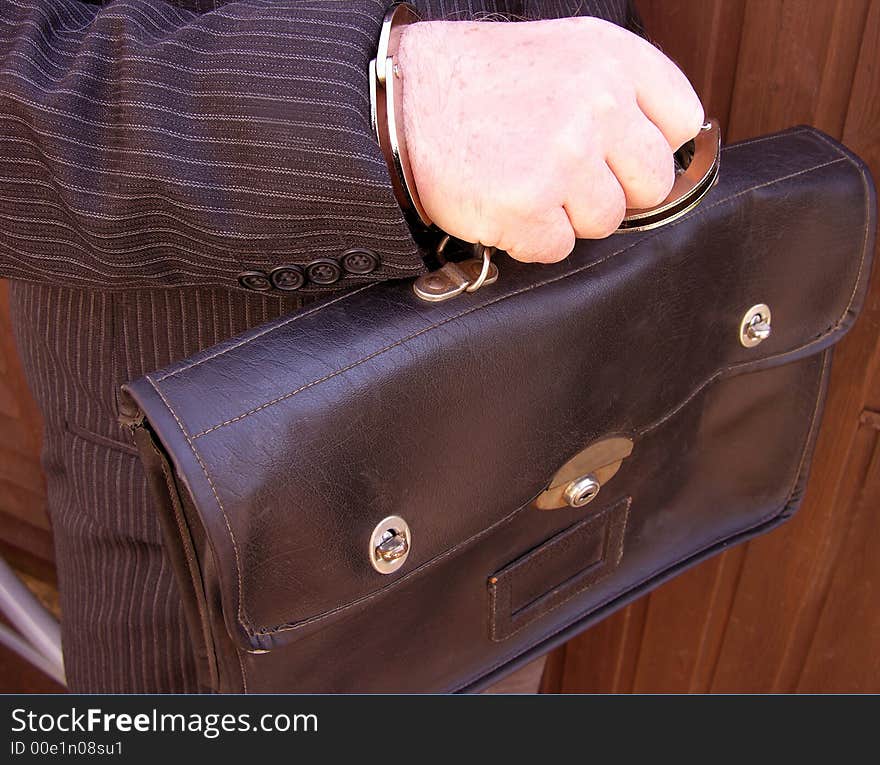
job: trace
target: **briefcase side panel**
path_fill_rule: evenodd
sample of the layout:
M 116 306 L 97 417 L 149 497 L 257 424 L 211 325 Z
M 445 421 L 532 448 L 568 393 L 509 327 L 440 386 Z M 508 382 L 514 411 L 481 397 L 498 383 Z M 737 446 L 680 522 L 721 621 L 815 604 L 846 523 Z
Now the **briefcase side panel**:
M 203 542 L 201 577 L 224 689 L 381 690 L 447 690 L 479 683 L 570 630 L 697 560 L 793 511 L 813 441 L 830 348 L 850 327 L 864 298 L 873 247 L 875 199 L 870 179 L 858 159 L 816 132 L 803 129 L 726 149 L 720 185 L 694 214 L 650 236 L 580 244 L 568 263 L 540 269 L 503 260 L 499 284 L 437 307 L 418 303 L 405 283 L 372 286 L 266 326 L 126 386 L 131 411 L 146 419 L 169 459 Z M 635 447 L 594 508 L 632 496 L 620 562 L 570 598 L 553 599 L 557 580 L 535 596 L 555 606 L 501 640 L 489 639 L 489 578 L 583 519 L 569 511 L 539 512 L 530 504 L 558 467 L 593 440 L 617 434 L 632 438 Z M 374 525 L 387 514 L 403 515 L 415 534 L 407 565 L 397 574 L 382 577 L 369 565 L 367 540 Z M 766 301 L 774 308 L 773 335 L 757 349 L 739 345 L 740 318 L 751 304 Z M 366 660 L 393 651 L 396 640 L 404 644 L 406 670 L 384 678 Z M 370 633 L 369 624 L 390 608 L 393 628 Z M 488 409 L 474 405 L 473 386 L 494 392 Z M 749 451 L 758 434 L 767 442 L 773 460 Z M 452 640 L 451 657 L 438 657 L 434 641 Z M 450 624 L 468 624 L 458 637 Z
M 159 521 L 165 549 L 175 574 L 189 632 L 199 685 L 204 691 L 218 688 L 217 655 L 214 648 L 214 637 L 203 580 L 203 560 L 198 556 L 194 535 L 201 535 L 201 522 L 192 523 L 192 513 L 187 514 L 184 508 L 192 503 L 187 490 L 181 490 L 179 474 L 173 469 L 161 442 L 155 438 L 148 424 L 142 421 L 131 428 L 140 455 Z
M 249 686 L 271 691 L 338 692 L 441 692 L 479 688 L 602 618 L 698 562 L 785 520 L 799 503 L 821 419 L 822 402 L 830 366 L 830 351 L 797 362 L 712 384 L 651 434 L 592 503 L 578 510 L 540 511 L 529 504 L 491 533 L 439 563 L 427 576 L 414 577 L 305 630 L 294 630 L 295 642 L 280 642 L 268 654 L 242 655 Z M 542 582 L 540 569 L 530 568 L 529 593 L 521 596 L 538 605 L 539 614 L 499 633 L 493 579 L 567 534 L 579 537 L 585 565 L 579 572 L 571 562 L 572 580 L 560 581 L 559 570 L 549 566 Z M 607 524 L 610 551 L 617 552 L 613 530 L 625 529 L 618 555 L 607 556 L 600 572 L 582 588 L 577 586 L 596 558 L 593 534 L 578 532 L 579 525 L 615 515 L 618 523 Z M 738 453 L 747 454 L 742 470 L 729 462 Z M 790 437 L 784 443 L 770 434 L 784 427 Z M 702 448 L 688 453 L 695 440 Z

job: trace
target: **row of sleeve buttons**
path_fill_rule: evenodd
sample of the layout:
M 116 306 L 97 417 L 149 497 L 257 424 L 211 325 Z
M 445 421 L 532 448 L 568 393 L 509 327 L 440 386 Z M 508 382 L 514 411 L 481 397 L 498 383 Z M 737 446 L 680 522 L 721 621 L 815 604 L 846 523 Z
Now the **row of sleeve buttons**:
M 379 259 L 376 254 L 368 250 L 358 248 L 346 251 L 339 259 L 331 258 L 318 258 L 304 267 L 293 264 L 280 266 L 267 273 L 260 271 L 249 271 L 239 274 L 238 281 L 245 288 L 257 291 L 268 291 L 274 289 L 285 291 L 296 291 L 307 283 L 323 286 L 334 284 L 346 273 L 358 275 L 365 275 L 375 271 L 379 264 Z

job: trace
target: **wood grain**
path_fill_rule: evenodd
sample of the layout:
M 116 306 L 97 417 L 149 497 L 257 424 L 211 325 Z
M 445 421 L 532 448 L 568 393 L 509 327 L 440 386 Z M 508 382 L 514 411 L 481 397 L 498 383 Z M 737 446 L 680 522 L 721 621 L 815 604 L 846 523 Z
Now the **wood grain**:
M 688 74 L 709 115 L 717 117 L 725 136 L 727 131 L 745 7 L 745 2 L 721 2 L 714 0 L 699 2 L 692 0 L 663 0 L 663 2 L 637 3 L 646 29 L 653 41 Z M 682 34 L 684 28 L 700 33 Z
M 793 521 L 769 535 L 728 552 L 692 570 L 569 643 L 556 660 L 559 683 L 550 689 L 565 691 L 727 691 L 880 691 L 880 555 L 880 445 L 880 278 L 875 257 L 875 273 L 863 315 L 836 350 L 825 414 L 803 508 Z M 738 140 L 802 123 L 813 124 L 846 143 L 864 158 L 876 177 L 880 177 L 880 8 L 878 0 L 819 1 L 797 0 L 678 0 L 645 0 L 638 4 L 650 33 L 690 76 L 711 114 L 723 115 L 727 140 Z M 642 625 L 637 639 L 625 626 Z
M 7 284 L 0 279 L 0 541 L 22 549 L 40 558 L 51 560 L 51 544 L 47 542 L 50 525 L 46 512 L 46 500 L 44 482 L 40 464 L 42 420 L 24 379 L 13 336 L 9 308 Z

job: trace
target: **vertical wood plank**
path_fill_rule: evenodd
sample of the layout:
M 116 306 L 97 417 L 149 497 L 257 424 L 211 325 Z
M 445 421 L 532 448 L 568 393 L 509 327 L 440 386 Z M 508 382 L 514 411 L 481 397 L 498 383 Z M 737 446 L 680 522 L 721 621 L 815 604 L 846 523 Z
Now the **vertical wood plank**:
M 880 669 L 875 637 L 880 629 L 880 556 L 876 555 L 880 532 L 880 471 L 872 429 L 880 420 L 880 278 L 875 257 L 875 273 L 863 316 L 837 348 L 822 430 L 814 458 L 812 476 L 801 513 L 785 527 L 702 565 L 631 607 L 643 609 L 641 641 L 612 642 L 623 637 L 620 627 L 607 626 L 605 639 L 584 634 L 567 646 L 563 687 L 601 691 L 627 690 L 590 663 L 633 667 L 632 689 L 646 691 L 880 690 Z M 684 68 L 709 106 L 707 111 L 718 114 L 720 94 L 730 93 L 727 139 L 737 140 L 802 123 L 814 124 L 850 145 L 880 175 L 880 0 L 825 1 L 785 0 L 699 2 L 648 0 L 638 3 L 650 33 Z M 736 33 L 712 26 L 716 18 L 741 17 Z M 728 71 L 728 82 L 716 73 Z
M 39 557 L 45 557 L 50 550 L 46 542 L 49 521 L 45 511 L 46 504 L 44 482 L 40 462 L 42 419 L 25 382 L 13 337 L 9 310 L 8 285 L 0 279 L 0 540 L 22 548 Z
M 862 424 L 848 472 L 852 476 L 864 474 L 861 490 L 852 505 L 841 509 L 847 521 L 844 528 L 845 538 L 831 572 L 832 580 L 822 604 L 821 614 L 810 642 L 796 688 L 799 692 L 876 692 L 880 675 L 880 555 L 880 524 L 876 521 L 880 506 L 880 422 Z
M 717 118 L 725 135 L 727 130 L 745 6 L 744 0 L 649 0 L 637 4 L 646 29 L 655 43 L 687 73 L 705 107 L 707 114 Z
M 735 76 L 727 139 L 734 141 L 804 123 L 812 124 L 837 137 L 841 135 L 867 11 L 870 0 L 849 0 L 845 2 L 816 2 L 812 0 L 748 0 L 745 10 L 742 35 Z
M 745 549 L 741 547 L 731 550 L 707 562 L 652 593 L 633 689 L 637 692 L 663 692 L 673 689 L 678 691 L 703 692 L 709 690 L 729 615 L 731 603 L 739 580 Z
M 634 684 L 634 676 L 640 647 L 643 643 L 642 636 L 649 599 L 644 598 L 604 620 L 566 645 L 564 654 L 565 670 L 559 690 L 564 693 L 614 692 L 631 692 Z
M 863 315 L 836 351 L 824 421 L 814 460 L 812 475 L 801 514 L 784 529 L 750 544 L 731 618 L 732 629 L 728 630 L 712 689 L 721 691 L 758 690 L 789 691 L 797 686 L 845 540 L 850 510 L 866 477 L 847 470 L 863 407 L 880 369 L 878 330 L 880 326 L 880 285 L 877 277 L 879 260 L 875 257 L 874 277 Z M 880 173 L 880 145 L 875 124 L 880 114 L 877 52 L 880 41 L 880 2 L 871 2 L 857 50 L 857 65 L 844 120 L 844 140 L 867 161 L 876 175 Z M 874 677 L 874 687 L 880 687 L 880 677 Z

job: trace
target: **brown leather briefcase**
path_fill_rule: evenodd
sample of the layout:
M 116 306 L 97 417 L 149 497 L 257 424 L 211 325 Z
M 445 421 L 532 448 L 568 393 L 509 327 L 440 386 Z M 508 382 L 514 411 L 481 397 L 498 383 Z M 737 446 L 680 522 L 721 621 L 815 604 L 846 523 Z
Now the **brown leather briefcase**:
M 787 519 L 800 503 L 819 424 L 833 346 L 853 324 L 865 294 L 874 237 L 876 200 L 866 168 L 850 152 L 814 129 L 800 128 L 725 148 L 719 182 L 696 209 L 663 228 L 579 243 L 568 260 L 549 266 L 524 265 L 499 255 L 497 281 L 444 302 L 423 302 L 403 280 L 367 285 L 261 327 L 125 386 L 126 419 L 140 446 L 184 596 L 204 687 L 221 691 L 447 691 L 480 689 L 696 563 Z

